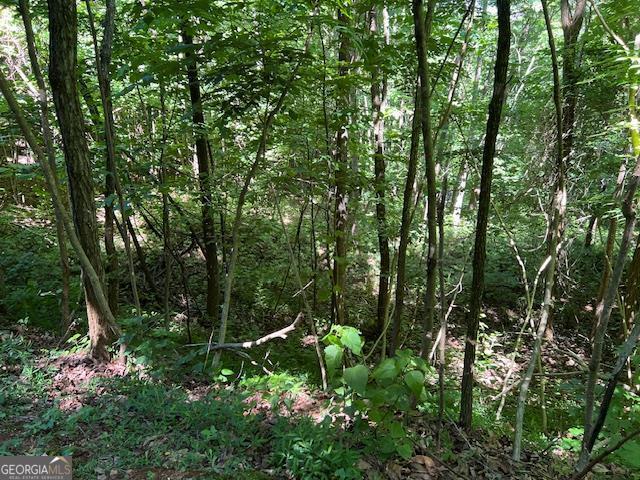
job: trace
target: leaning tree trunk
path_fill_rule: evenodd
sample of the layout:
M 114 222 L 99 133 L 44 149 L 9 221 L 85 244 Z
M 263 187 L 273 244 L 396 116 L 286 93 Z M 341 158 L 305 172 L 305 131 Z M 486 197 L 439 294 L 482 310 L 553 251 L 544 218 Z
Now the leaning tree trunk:
M 114 205 L 117 197 L 124 225 L 127 221 L 128 213 L 117 169 L 116 146 L 117 142 L 115 128 L 111 90 L 111 79 L 110 74 L 113 40 L 115 32 L 115 17 L 116 11 L 115 0 L 107 0 L 102 43 L 99 47 L 90 1 L 86 1 L 90 29 L 93 41 L 95 55 L 98 80 L 104 117 L 104 135 L 106 147 L 105 211 L 105 248 L 108 256 L 107 287 L 112 312 L 116 313 L 118 309 L 119 286 L 117 253 L 114 242 L 114 233 L 116 220 Z M 125 249 L 130 283 L 134 305 L 138 315 L 142 315 L 129 233 L 127 228 L 120 229 Z
M 49 59 L 49 77 L 58 120 L 62 137 L 75 227 L 80 243 L 99 279 L 103 283 L 103 271 L 97 234 L 96 210 L 89 152 L 85 136 L 85 126 L 77 89 L 77 14 L 75 2 L 70 2 L 63 0 L 48 0 L 50 48 Z M 111 323 L 112 314 L 108 306 L 101 305 L 97 297 L 96 289 L 83 268 L 83 280 L 91 345 L 91 356 L 100 361 L 108 360 L 110 356 L 107 348 L 112 338 L 113 327 Z
M 502 109 L 506 94 L 507 74 L 510 49 L 510 0 L 497 0 L 498 13 L 498 34 L 493 93 L 489 106 L 489 112 L 486 127 L 480 184 L 480 194 L 476 227 L 473 264 L 473 274 L 471 290 L 472 294 L 466 320 L 467 326 L 464 361 L 461 390 L 461 398 L 460 423 L 463 428 L 468 429 L 472 426 L 474 370 L 480 311 L 482 303 L 484 287 L 484 273 L 486 254 L 486 237 L 491 197 L 491 188 L 496 141 L 500 124 Z
M 207 292 L 206 309 L 209 320 L 213 322 L 217 321 L 220 300 L 219 283 L 219 270 L 214 215 L 212 204 L 212 177 L 213 171 L 205 129 L 205 123 L 201 95 L 196 56 L 193 50 L 193 38 L 185 30 L 182 34 L 183 42 L 189 48 L 184 52 L 187 60 L 187 73 L 192 111 L 192 119 L 196 141 L 196 154 L 198 165 L 198 174 L 201 202 L 202 225 L 207 278 Z
M 14 115 L 25 139 L 34 153 L 37 160 L 43 171 L 46 183 L 54 205 L 60 214 L 66 235 L 79 260 L 83 273 L 83 280 L 90 284 L 95 294 L 97 306 L 104 315 L 104 321 L 102 325 L 108 334 L 118 337 L 121 333 L 109 308 L 108 302 L 101 279 L 96 271 L 84 249 L 71 217 L 67 211 L 59 189 L 55 173 L 52 169 L 39 142 L 36 138 L 1 69 L 0 70 L 0 91 Z M 92 355 L 100 361 L 103 357 L 96 356 L 97 350 L 92 348 Z M 125 347 L 124 342 L 120 347 L 121 358 L 124 353 Z M 92 346 L 95 337 L 91 337 Z
M 600 371 L 603 348 L 608 325 L 617 295 L 620 282 L 623 274 L 627 256 L 635 230 L 636 222 L 636 192 L 640 183 L 640 120 L 638 115 L 637 100 L 639 89 L 637 84 L 632 84 L 629 89 L 628 96 L 629 124 L 631 147 L 635 163 L 632 170 L 621 205 L 621 209 L 625 219 L 625 223 L 616 260 L 605 292 L 603 296 L 601 309 L 596 314 L 596 325 L 589 367 L 589 373 L 585 393 L 584 431 L 581 454 L 576 468 L 580 470 L 585 467 L 589 460 L 590 453 L 601 425 L 593 422 L 593 416 L 595 404 L 595 393 L 598 377 Z M 636 38 L 633 52 L 624 42 L 611 31 L 597 9 L 595 10 L 606 31 L 623 47 L 627 56 L 637 59 L 637 55 L 640 50 L 640 33 Z M 637 68 L 639 63 L 636 59 L 631 68 Z M 635 329 L 630 337 L 635 346 L 633 338 L 637 333 Z M 631 285 L 637 285 L 637 279 L 632 278 Z M 632 303 L 635 308 L 637 299 L 633 298 Z M 634 274 L 634 267 L 629 273 Z
M 562 224 L 566 208 L 566 197 L 565 176 L 566 166 L 563 141 L 563 125 L 562 96 L 557 56 L 551 23 L 546 0 L 541 0 L 551 55 L 554 86 L 554 101 L 556 117 L 556 133 L 555 186 L 552 204 L 552 214 L 550 230 L 550 237 L 547 254 L 546 264 L 544 298 L 540 318 L 536 332 L 532 354 L 520 388 L 517 406 L 513 453 L 514 460 L 520 461 L 524 414 L 529 386 L 531 381 L 541 353 L 542 342 L 550 317 L 558 249 L 561 241 L 562 231 Z
M 413 15 L 417 57 L 418 61 L 418 74 L 420 81 L 419 92 L 421 103 L 420 113 L 427 184 L 427 228 L 428 232 L 426 282 L 424 305 L 422 353 L 423 358 L 428 358 L 431 347 L 433 332 L 437 269 L 437 227 L 436 180 L 435 161 L 433 149 L 433 135 L 431 123 L 431 89 L 430 72 L 427 59 L 427 43 L 430 36 L 432 22 L 436 0 L 428 0 L 426 12 L 423 0 L 413 0 Z
M 414 186 L 416 175 L 421 125 L 419 113 L 421 108 L 420 95 L 416 92 L 409 154 L 403 197 L 403 202 L 397 265 L 394 317 L 389 345 L 389 354 L 393 356 L 398 346 L 400 329 L 402 321 L 402 315 L 404 307 L 406 264 L 407 249 L 409 244 L 412 215 L 412 209 L 415 202 L 414 195 Z
M 32 25 L 30 9 L 28 0 L 20 0 L 19 7 L 25 30 L 28 52 L 33 73 L 39 90 L 40 122 L 43 140 L 48 162 L 55 181 L 55 188 L 59 188 L 57 172 L 53 134 L 49 121 L 49 108 L 47 91 L 38 58 Z M 70 321 L 70 306 L 69 302 L 70 286 L 70 276 L 69 257 L 67 249 L 62 213 L 54 201 L 53 204 L 56 221 L 56 232 L 59 251 L 62 279 L 61 302 L 61 333 L 65 333 Z

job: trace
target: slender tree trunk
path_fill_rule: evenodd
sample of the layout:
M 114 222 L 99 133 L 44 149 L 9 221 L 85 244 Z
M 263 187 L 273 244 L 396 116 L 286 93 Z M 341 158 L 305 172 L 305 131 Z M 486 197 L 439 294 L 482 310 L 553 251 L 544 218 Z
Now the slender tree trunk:
M 454 228 L 460 225 L 462 217 L 462 211 L 466 189 L 469 179 L 470 159 L 462 158 L 457 178 L 455 189 L 453 193 L 451 206 L 452 218 L 452 224 Z M 483 58 L 481 49 L 479 47 L 476 52 L 476 58 L 474 72 L 474 78 L 472 86 L 471 102 L 472 106 L 477 104 L 480 90 L 480 81 L 483 64 Z M 481 11 L 480 30 L 484 29 L 486 21 L 486 16 L 488 0 L 482 0 Z M 474 149 L 477 143 L 472 137 L 471 130 L 474 125 L 469 125 L 469 138 L 472 139 L 471 145 Z M 472 199 L 474 195 L 472 191 Z
M 215 223 L 212 202 L 212 180 L 213 168 L 207 145 L 207 140 L 205 130 L 205 124 L 197 65 L 196 55 L 193 49 L 193 38 L 186 31 L 182 32 L 183 43 L 188 47 L 184 54 L 187 60 L 187 73 L 192 111 L 192 119 L 196 141 L 196 153 L 198 165 L 198 175 L 201 199 L 203 240 L 205 248 L 204 252 L 206 264 L 207 282 L 207 294 L 206 309 L 209 320 L 213 322 L 217 321 L 220 302 L 219 269 L 216 238 L 215 233 Z
M 403 197 L 403 202 L 397 265 L 395 300 L 395 308 L 391 336 L 389 344 L 389 353 L 392 357 L 398 347 L 399 336 L 404 306 L 406 263 L 407 249 L 408 249 L 413 207 L 415 203 L 415 194 L 414 187 L 416 175 L 421 127 L 420 118 L 421 96 L 416 92 L 412 125 L 410 148 Z
M 628 96 L 630 136 L 632 150 L 635 163 L 629 179 L 624 197 L 622 201 L 621 208 L 625 220 L 625 224 L 616 260 L 613 266 L 612 273 L 602 300 L 602 308 L 597 312 L 596 325 L 591 357 L 589 364 L 589 375 L 586 387 L 585 398 L 584 432 L 582 449 L 577 469 L 581 469 L 588 463 L 590 451 L 593 434 L 596 430 L 593 423 L 593 414 L 595 403 L 595 391 L 598 378 L 606 333 L 611 314 L 616 298 L 621 278 L 623 274 L 627 255 L 634 232 L 636 223 L 636 206 L 635 195 L 640 183 L 640 121 L 638 114 L 636 100 L 639 90 L 637 84 L 629 88 Z M 636 38 L 635 52 L 640 51 L 640 34 Z
M 112 338 L 112 313 L 107 305 L 102 305 L 99 298 L 99 290 L 103 280 L 103 269 L 97 235 L 96 211 L 89 153 L 85 137 L 85 127 L 77 89 L 77 12 L 75 3 L 62 0 L 48 0 L 50 48 L 49 75 L 58 120 L 62 136 L 75 226 L 82 248 L 93 268 L 99 281 L 97 286 L 91 282 L 86 268 L 83 264 L 83 279 L 91 344 L 91 355 L 98 360 L 106 360 L 110 357 L 107 348 Z
M 426 282 L 424 305 L 422 356 L 427 359 L 431 348 L 433 332 L 437 270 L 437 242 L 436 193 L 437 187 L 436 182 L 435 161 L 433 149 L 433 134 L 431 124 L 431 88 L 430 73 L 427 58 L 427 43 L 431 33 L 431 26 L 435 8 L 436 0 L 428 0 L 426 11 L 423 0 L 413 0 L 413 14 L 416 49 L 418 60 L 418 73 L 420 81 L 419 94 L 421 98 L 420 118 L 421 122 L 427 184 L 427 228 L 428 232 Z
M 384 147 L 384 122 L 382 110 L 386 102 L 386 75 L 381 81 L 378 66 L 373 66 L 371 80 L 371 98 L 373 113 L 374 160 L 376 204 L 376 213 L 379 251 L 380 255 L 380 268 L 377 313 L 376 337 L 380 335 L 385 328 L 386 320 L 386 307 L 388 303 L 390 275 L 390 255 L 386 212 L 385 193 L 386 189 L 385 178 L 386 165 Z M 379 40 L 376 8 L 374 5 L 369 12 L 369 29 L 374 45 L 373 58 L 377 58 L 379 50 L 378 45 Z
M 115 178 L 115 156 L 114 131 L 111 123 L 112 117 L 107 115 L 107 106 L 106 102 L 110 102 L 110 98 L 106 99 L 102 58 L 99 51 L 95 26 L 89 1 L 85 1 L 90 22 L 90 29 L 94 44 L 95 57 L 98 81 L 101 95 L 104 118 L 103 130 L 106 148 L 105 160 L 106 166 L 104 197 L 104 242 L 106 255 L 105 270 L 105 279 L 108 299 L 110 307 L 114 315 L 118 315 L 119 303 L 119 266 L 117 250 L 114 242 L 115 230 L 115 209 L 116 201 Z M 93 99 L 86 84 L 81 90 L 84 94 L 87 105 L 93 104 Z M 95 122 L 99 121 L 100 116 L 97 112 L 97 108 L 90 108 L 91 119 Z M 105 20 L 105 35 L 109 27 L 110 21 L 109 8 L 107 8 L 107 14 Z M 98 127 L 96 122 L 93 127 Z
M 556 117 L 556 135 L 555 186 L 552 204 L 552 214 L 550 230 L 550 239 L 547 252 L 544 296 L 542 309 L 538 326 L 535 337 L 533 349 L 529 363 L 520 387 L 516 416 L 516 423 L 514 439 L 513 456 L 514 460 L 520 460 L 523 430 L 524 414 L 529 386 L 536 368 L 541 351 L 543 337 L 546 332 L 551 310 L 557 253 L 561 240 L 561 231 L 566 205 L 565 171 L 566 165 L 564 154 L 563 131 L 562 95 L 557 55 L 551 22 L 546 0 L 541 0 L 551 55 L 554 86 L 554 101 Z
M 596 318 L 602 310 L 602 301 L 610 280 L 612 268 L 612 264 L 615 242 L 616 244 L 618 220 L 616 216 L 610 216 L 606 240 L 602 275 L 597 295 L 596 306 Z M 616 182 L 616 186 L 613 195 L 614 202 L 617 203 L 621 201 L 623 193 L 624 182 L 626 174 L 626 163 L 624 160 L 620 166 Z M 594 339 L 596 324 L 594 323 L 591 334 L 591 338 Z
M 107 274 L 107 285 L 110 302 L 116 302 L 111 311 L 117 312 L 118 292 L 119 288 L 117 252 L 113 243 L 115 216 L 114 204 L 117 197 L 123 222 L 125 224 L 128 213 L 117 171 L 116 139 L 111 90 L 110 73 L 113 39 L 115 31 L 115 17 L 116 11 L 115 0 L 107 0 L 102 43 L 99 47 L 97 35 L 89 0 L 86 4 L 95 53 L 99 85 L 104 116 L 104 130 L 106 149 L 105 212 L 105 246 L 107 251 L 109 270 Z M 122 228 L 121 232 L 124 244 L 130 283 L 134 305 L 138 315 L 142 315 L 129 236 L 126 228 Z
M 271 110 L 267 112 L 263 121 L 255 158 L 249 170 L 245 175 L 243 185 L 238 198 L 231 235 L 231 249 L 226 278 L 218 339 L 218 344 L 225 343 L 231 299 L 231 294 L 234 280 L 240 242 L 239 236 L 244 204 L 252 181 L 264 160 L 267 148 L 268 137 L 276 116 L 280 111 L 298 73 L 301 62 L 300 60 L 295 66 Z M 212 367 L 216 369 L 219 364 L 221 351 L 217 349 L 212 362 Z M 305 42 L 304 52 L 307 53 L 312 35 L 311 28 Z M 214 331 L 212 330 L 208 344 L 211 345 Z M 206 364 L 210 350 L 207 350 Z
M 164 146 L 167 137 L 165 121 L 166 116 L 165 97 L 164 84 L 160 83 L 160 111 L 162 119 L 162 149 L 160 155 L 160 181 L 162 188 L 162 199 L 163 211 L 162 218 L 163 240 L 163 254 L 165 266 L 163 301 L 163 309 L 166 327 L 170 327 L 170 303 L 171 291 L 172 269 L 170 213 L 168 194 L 167 191 L 167 169 Z
M 25 29 L 28 52 L 32 69 L 38 88 L 38 99 L 40 110 L 40 123 L 47 160 L 55 182 L 55 187 L 59 188 L 53 136 L 49 120 L 49 108 L 47 90 L 40 66 L 35 43 L 35 36 L 33 31 L 29 4 L 28 0 L 20 0 L 19 8 Z M 69 302 L 70 290 L 70 267 L 63 222 L 62 213 L 54 201 L 53 206 L 56 219 L 56 233 L 60 257 L 62 287 L 61 292 L 61 332 L 65 334 L 70 320 L 70 306 Z
M 561 0 L 561 19 L 564 38 L 563 55 L 563 73 L 561 98 L 563 102 L 562 107 L 562 150 L 563 156 L 561 168 L 556 168 L 556 175 L 563 178 L 556 178 L 554 198 L 552 202 L 552 229 L 549 238 L 548 252 L 550 259 L 546 277 L 545 290 L 541 316 L 545 317 L 546 324 L 545 337 L 549 340 L 553 340 L 553 292 L 555 280 L 557 260 L 561 253 L 564 234 L 566 203 L 566 187 L 565 183 L 566 169 L 570 163 L 572 156 L 576 117 L 578 75 L 576 61 L 576 52 L 577 42 L 581 28 L 586 0 L 578 0 L 572 13 L 569 4 L 569 0 Z
M 491 197 L 491 188 L 496 141 L 500 124 L 502 109 L 506 94 L 507 74 L 510 49 L 510 0 L 497 0 L 498 36 L 493 89 L 493 93 L 489 106 L 489 113 L 487 121 L 480 184 L 480 194 L 475 237 L 473 265 L 473 274 L 471 290 L 472 294 L 466 320 L 467 326 L 463 372 L 462 376 L 461 397 L 460 423 L 463 428 L 468 429 L 472 426 L 474 370 L 480 311 L 482 304 L 484 288 L 484 273 L 486 254 L 486 237 Z
M 349 157 L 348 140 L 348 114 L 346 110 L 350 97 L 348 87 L 343 84 L 339 87 L 337 100 L 339 111 L 337 121 L 338 126 L 336 136 L 335 171 L 335 200 L 334 223 L 335 243 L 333 277 L 333 286 L 335 294 L 335 321 L 339 324 L 346 324 L 346 311 L 345 298 L 347 263 L 348 229 L 348 205 L 349 201 L 348 188 Z M 340 35 L 340 42 L 338 54 L 338 73 L 343 83 L 348 75 L 351 56 L 350 52 L 351 48 L 346 29 L 349 25 L 349 18 L 343 10 L 338 9 L 338 22 L 342 27 Z
M 604 424 L 613 398 L 614 393 L 622 372 L 630 357 L 636 348 L 640 337 L 640 322 L 636 322 L 628 337 L 619 350 L 618 357 L 614 366 L 610 374 L 610 377 L 604 392 L 598 416 L 589 437 L 586 448 L 590 455 Z

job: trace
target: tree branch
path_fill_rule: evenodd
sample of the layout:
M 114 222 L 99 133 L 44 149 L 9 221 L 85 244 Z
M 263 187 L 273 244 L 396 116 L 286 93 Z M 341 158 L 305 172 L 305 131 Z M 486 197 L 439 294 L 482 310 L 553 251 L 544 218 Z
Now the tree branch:
M 573 475 L 569 480 L 580 480 L 586 476 L 592 469 L 606 457 L 620 448 L 626 443 L 631 440 L 636 436 L 640 435 L 640 430 L 636 430 L 629 434 L 611 447 L 606 449 L 602 452 L 590 462 L 581 470 Z
M 190 344 L 186 346 L 208 346 L 210 350 L 234 349 L 247 348 L 252 348 L 277 338 L 286 339 L 288 334 L 295 329 L 305 316 L 300 312 L 292 323 L 288 326 L 255 340 L 235 343 L 206 343 Z

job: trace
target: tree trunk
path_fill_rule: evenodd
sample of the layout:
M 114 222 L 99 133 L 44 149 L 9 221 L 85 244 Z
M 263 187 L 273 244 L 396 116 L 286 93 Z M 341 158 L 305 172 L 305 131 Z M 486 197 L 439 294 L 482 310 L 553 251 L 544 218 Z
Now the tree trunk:
M 460 225 L 462 218 L 462 211 L 465 193 L 469 179 L 470 159 L 462 158 L 457 178 L 455 189 L 453 193 L 451 206 L 452 218 L 452 224 L 454 228 Z M 483 57 L 481 49 L 479 47 L 476 52 L 476 59 L 474 71 L 474 78 L 472 86 L 471 102 L 472 106 L 477 104 L 480 90 L 480 81 L 483 64 Z M 481 11 L 480 30 L 484 29 L 486 22 L 486 17 L 488 0 L 482 0 Z M 475 149 L 478 140 L 472 137 L 471 131 L 473 124 L 468 127 L 470 131 L 468 136 L 471 140 L 471 147 Z M 471 194 L 470 200 L 475 198 L 475 189 Z
M 378 67 L 374 65 L 372 70 L 371 85 L 371 98 L 373 113 L 374 161 L 376 204 L 376 212 L 378 241 L 380 256 L 380 267 L 377 312 L 376 338 L 383 332 L 386 322 L 386 313 L 389 294 L 390 272 L 390 254 L 387 228 L 385 194 L 386 189 L 385 180 L 386 163 L 384 149 L 384 122 L 382 110 L 386 102 L 386 74 L 381 82 Z M 374 5 L 369 12 L 369 29 L 374 46 L 373 58 L 377 58 L 379 50 L 378 45 L 378 31 L 376 7 Z
M 612 261 L 617 234 L 618 218 L 614 215 L 609 220 L 604 256 L 603 269 L 602 275 L 597 295 L 596 306 L 596 318 L 602 310 L 602 301 L 610 280 L 612 267 Z M 624 159 L 620 166 L 616 182 L 616 186 L 613 195 L 614 202 L 617 203 L 622 199 L 623 190 L 626 173 L 626 163 Z M 590 338 L 594 339 L 596 326 L 594 322 Z
M 431 124 L 431 88 L 430 73 L 427 58 L 427 43 L 431 33 L 431 26 L 435 8 L 436 0 L 428 0 L 426 12 L 423 0 L 413 0 L 413 14 L 416 49 L 418 60 L 418 74 L 420 81 L 419 94 L 421 98 L 420 119 L 421 123 L 427 185 L 427 227 L 428 233 L 426 283 L 424 302 L 422 357 L 427 358 L 431 348 L 433 332 L 437 270 L 437 241 L 436 194 L 437 187 L 436 182 L 435 161 L 433 149 L 433 134 Z
M 497 0 L 498 34 L 493 93 L 488 109 L 489 113 L 487 121 L 480 184 L 480 192 L 474 249 L 472 286 L 471 290 L 472 294 L 466 320 L 467 326 L 464 362 L 461 390 L 461 398 L 460 423 L 463 428 L 468 429 L 472 426 L 473 400 L 474 368 L 479 321 L 484 289 L 484 273 L 486 254 L 486 237 L 491 197 L 491 188 L 496 141 L 500 124 L 502 108 L 506 94 L 507 74 L 510 49 L 510 0 Z
M 103 280 L 103 271 L 97 234 L 96 211 L 89 153 L 85 137 L 85 126 L 77 89 L 77 14 L 75 2 L 60 0 L 48 0 L 50 48 L 49 63 L 49 78 L 63 142 L 75 228 L 81 245 L 101 284 Z M 88 278 L 86 269 L 82 269 L 91 344 L 91 356 L 102 362 L 110 357 L 107 348 L 112 338 L 111 312 L 108 306 L 101 305 L 97 296 L 96 287 Z
M 337 100 L 339 111 L 337 122 L 338 126 L 336 136 L 335 169 L 335 200 L 334 223 L 335 244 L 333 278 L 333 286 L 335 294 L 335 321 L 339 324 L 346 324 L 346 313 L 345 298 L 347 263 L 348 227 L 348 189 L 347 180 L 349 168 L 348 131 L 348 114 L 346 110 L 350 96 L 348 87 L 343 84 L 349 72 L 350 54 L 350 43 L 345 29 L 349 27 L 349 17 L 339 8 L 338 13 L 338 22 L 342 27 L 340 34 L 340 42 L 338 54 L 338 73 L 343 85 L 339 87 Z
M 398 343 L 404 305 L 405 287 L 406 261 L 413 207 L 415 203 L 415 191 L 414 187 L 416 175 L 421 126 L 419 113 L 421 108 L 421 96 L 416 92 L 410 144 L 410 150 L 407 168 L 407 175 L 404 188 L 402 214 L 398 252 L 395 299 L 395 307 L 391 337 L 389 344 L 389 353 L 392 357 L 398 347 Z
M 49 108 L 47 91 L 38 58 L 35 42 L 35 36 L 33 31 L 29 4 L 28 0 L 20 0 L 19 7 L 25 30 L 28 52 L 32 69 L 39 91 L 40 123 L 47 160 L 55 181 L 55 188 L 59 188 L 53 135 L 49 121 Z M 56 219 L 56 233 L 60 257 L 62 287 L 61 292 L 61 331 L 64 336 L 70 320 L 70 305 L 69 301 L 70 289 L 70 274 L 69 259 L 66 242 L 62 213 L 54 201 L 53 206 Z
M 193 48 L 193 38 L 184 29 L 182 33 L 183 43 L 188 47 L 184 54 L 187 60 L 187 73 L 192 111 L 192 119 L 196 141 L 196 153 L 198 165 L 198 175 L 201 200 L 203 238 L 205 247 L 204 252 L 206 264 L 207 282 L 207 292 L 206 309 L 209 320 L 213 322 L 217 321 L 220 301 L 219 271 L 214 214 L 212 204 L 212 180 L 213 168 L 208 149 L 197 64 L 196 54 Z
M 555 186 L 554 201 L 552 201 L 552 229 L 549 239 L 548 252 L 551 257 L 546 276 L 545 293 L 542 315 L 546 316 L 546 324 L 545 337 L 549 340 L 553 339 L 552 307 L 557 259 L 560 255 L 564 236 L 566 201 L 565 171 L 570 163 L 572 155 L 576 116 L 577 96 L 577 81 L 576 50 L 577 42 L 581 28 L 586 0 L 578 0 L 572 13 L 569 4 L 569 0 L 561 0 L 561 20 L 564 38 L 563 55 L 563 73 L 561 97 L 563 101 L 562 112 L 562 139 L 563 165 L 561 169 L 556 169 L 556 174 L 563 177 L 556 179 Z M 565 204 L 561 209 L 557 201 L 561 201 Z M 546 290 L 551 290 L 549 295 L 546 295 Z M 557 219 L 553 219 L 554 215 L 558 215 Z M 545 315 L 544 311 L 549 311 Z
M 520 387 L 516 416 L 516 421 L 513 452 L 513 460 L 520 461 L 524 416 L 529 386 L 531 381 L 541 353 L 542 341 L 548 326 L 553 298 L 553 290 L 558 249 L 561 241 L 562 225 L 566 208 L 566 194 L 565 179 L 566 165 L 564 153 L 563 132 L 562 96 L 557 56 L 551 21 L 546 0 L 541 0 L 551 55 L 554 86 L 554 100 L 556 119 L 556 133 L 555 184 L 554 195 L 552 201 L 552 208 L 549 243 L 547 252 L 544 296 L 541 314 L 535 337 L 533 349 L 529 363 Z
M 116 139 L 111 90 L 110 75 L 113 39 L 115 31 L 115 0 L 107 0 L 102 43 L 99 47 L 97 35 L 89 0 L 86 3 L 90 29 L 93 41 L 96 61 L 98 80 L 104 117 L 104 133 L 106 148 L 105 210 L 105 247 L 108 259 L 107 286 L 112 312 L 117 312 L 119 290 L 117 253 L 114 243 L 114 225 L 116 221 L 114 205 L 117 197 L 119 203 L 120 211 L 124 224 L 128 215 L 127 208 L 117 172 Z M 136 280 L 135 270 L 128 231 L 125 227 L 121 231 L 124 245 L 133 300 L 138 316 L 142 315 Z

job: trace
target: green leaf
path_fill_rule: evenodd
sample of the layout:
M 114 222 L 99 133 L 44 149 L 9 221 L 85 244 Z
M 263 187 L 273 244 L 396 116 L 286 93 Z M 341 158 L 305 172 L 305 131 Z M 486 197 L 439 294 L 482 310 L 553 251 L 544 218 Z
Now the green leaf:
M 343 349 L 336 345 L 333 344 L 325 347 L 325 357 L 328 370 L 332 372 L 334 371 L 342 365 Z
M 411 392 L 417 396 L 419 396 L 422 390 L 425 378 L 423 373 L 417 370 L 412 370 L 407 373 L 404 377 L 404 381 L 411 391 Z
M 222 369 L 220 373 L 223 375 L 228 376 L 233 375 L 234 372 L 232 370 L 228 369 Z
M 389 428 L 389 432 L 392 438 L 397 439 L 404 438 L 406 435 L 404 428 L 401 423 L 397 421 L 394 421 L 390 423 Z
M 394 359 L 388 358 L 382 362 L 373 370 L 372 376 L 377 382 L 382 383 L 389 382 L 395 379 L 399 373 L 399 370 L 396 363 Z
M 412 445 L 408 442 L 402 442 L 397 445 L 396 450 L 399 455 L 403 458 L 405 459 L 409 459 L 412 455 L 413 453 L 413 449 Z
M 364 395 L 366 388 L 369 373 L 367 367 L 363 365 L 356 365 L 356 366 L 345 369 L 343 376 L 345 381 L 348 386 L 352 388 L 355 392 L 361 395 Z
M 341 339 L 342 344 L 352 352 L 356 355 L 361 355 L 362 349 L 364 342 L 357 329 L 350 327 L 344 329 Z

